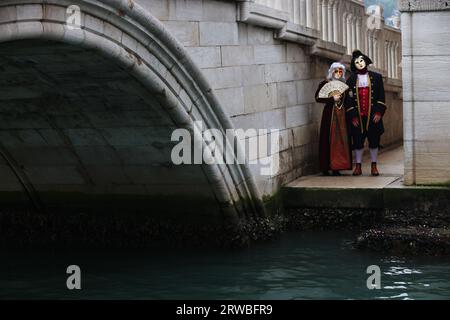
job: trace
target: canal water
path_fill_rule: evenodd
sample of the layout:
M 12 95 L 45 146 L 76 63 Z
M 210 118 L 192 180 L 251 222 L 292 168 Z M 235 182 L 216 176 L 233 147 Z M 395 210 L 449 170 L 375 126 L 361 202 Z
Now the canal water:
M 450 299 L 450 258 L 422 257 L 409 258 L 363 252 L 352 249 L 352 234 L 316 232 L 310 233 L 287 233 L 270 243 L 261 243 L 244 249 L 223 251 L 188 250 L 134 251 L 96 251 L 8 252 L 3 249 L 0 253 L 0 299 L 30 298 L 35 299 L 230 299 Z M 69 291 L 66 287 L 66 269 L 68 265 L 78 265 L 81 269 L 81 291 Z M 369 265 L 378 265 L 381 270 L 381 290 L 368 290 L 366 283 L 368 276 L 366 270 Z

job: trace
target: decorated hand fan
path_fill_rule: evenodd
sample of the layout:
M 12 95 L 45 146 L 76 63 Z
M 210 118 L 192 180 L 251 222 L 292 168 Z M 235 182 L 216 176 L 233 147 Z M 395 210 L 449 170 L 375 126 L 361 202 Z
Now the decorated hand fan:
M 329 98 L 335 95 L 340 95 L 346 91 L 349 87 L 344 82 L 335 80 L 329 82 L 322 87 L 319 93 L 319 98 Z

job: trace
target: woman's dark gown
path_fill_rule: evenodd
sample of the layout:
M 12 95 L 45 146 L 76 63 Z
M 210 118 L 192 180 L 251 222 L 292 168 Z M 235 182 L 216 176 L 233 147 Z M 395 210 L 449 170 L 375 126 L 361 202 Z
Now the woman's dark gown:
M 335 171 L 352 169 L 352 161 L 349 135 L 347 130 L 348 122 L 345 115 L 347 102 L 346 104 L 347 97 L 345 92 L 343 99 L 344 102 L 342 110 L 339 110 L 334 107 L 334 98 L 319 98 L 318 96 L 321 89 L 328 81 L 326 80 L 320 83 L 315 95 L 316 102 L 325 104 L 321 119 L 319 145 L 319 159 L 320 171 L 325 172 L 331 170 Z

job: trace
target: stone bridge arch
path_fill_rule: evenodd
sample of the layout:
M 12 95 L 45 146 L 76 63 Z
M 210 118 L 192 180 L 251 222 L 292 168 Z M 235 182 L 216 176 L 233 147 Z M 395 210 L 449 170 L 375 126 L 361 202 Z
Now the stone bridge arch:
M 94 202 L 103 210 L 116 209 L 119 202 L 136 209 L 181 208 L 186 212 L 199 211 L 212 217 L 234 222 L 263 215 L 260 197 L 246 165 L 220 165 L 174 166 L 170 161 L 170 133 L 175 128 L 185 128 L 192 132 L 196 121 L 202 121 L 207 128 L 216 128 L 223 132 L 232 126 L 204 77 L 183 48 L 156 18 L 131 0 L 7 0 L 0 3 L 0 82 L 1 86 L 0 111 L 0 164 L 2 179 L 0 186 L 3 202 L 19 203 L 25 195 L 39 208 L 57 210 L 62 207 L 84 208 Z M 66 8 L 75 4 L 81 8 L 81 28 L 74 29 L 66 24 Z

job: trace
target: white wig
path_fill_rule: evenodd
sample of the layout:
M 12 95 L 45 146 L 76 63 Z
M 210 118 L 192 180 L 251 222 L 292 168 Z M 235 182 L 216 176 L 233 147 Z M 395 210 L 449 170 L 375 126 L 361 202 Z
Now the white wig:
M 331 81 L 332 79 L 333 81 L 333 74 L 334 70 L 339 68 L 343 70 L 343 74 L 341 79 L 338 79 L 345 82 L 346 67 L 341 63 L 339 62 L 334 62 L 330 67 L 328 71 L 327 80 Z

